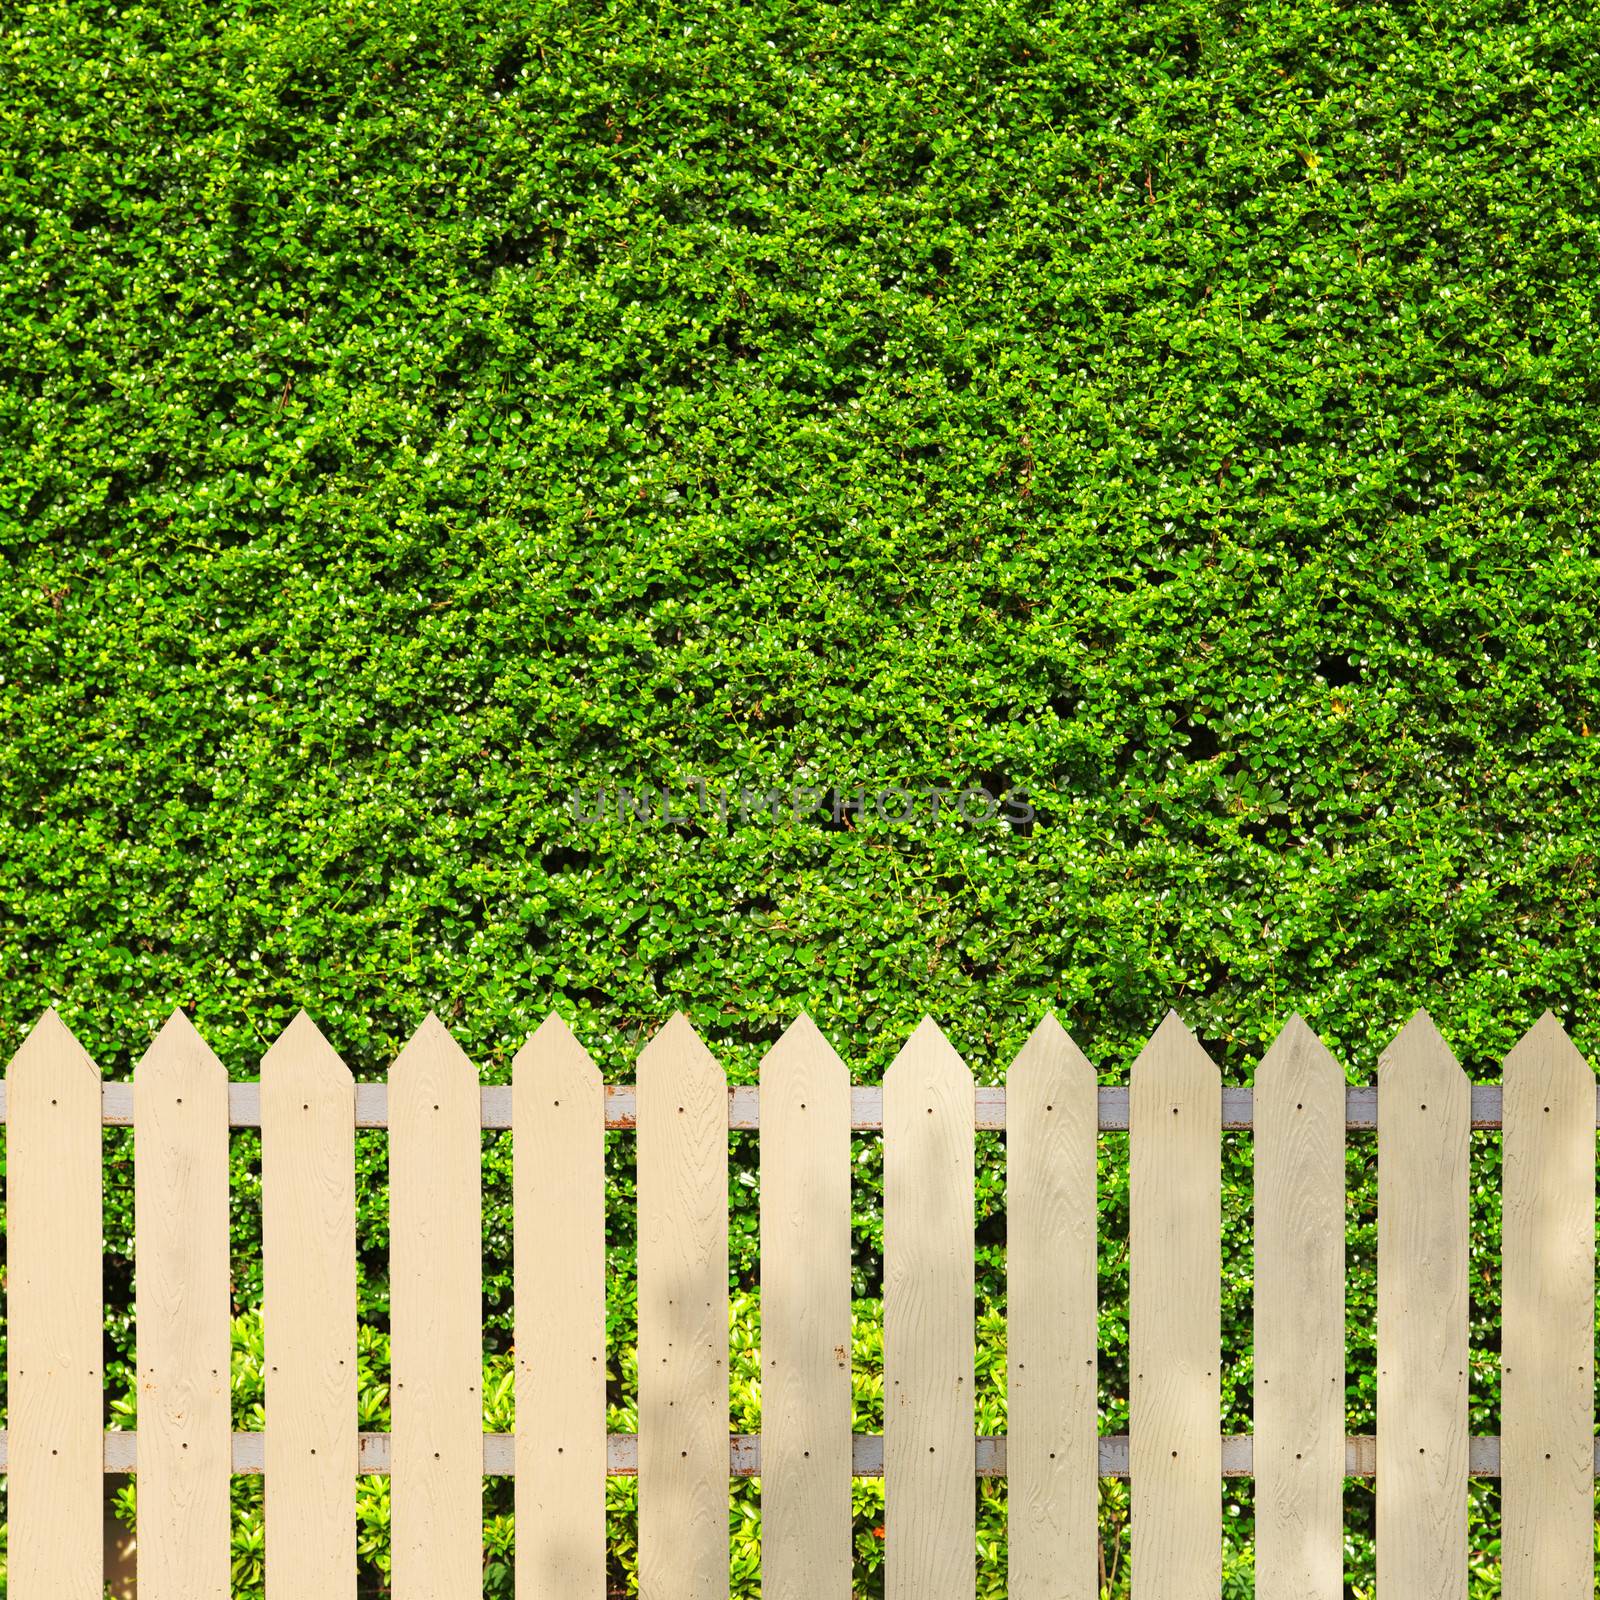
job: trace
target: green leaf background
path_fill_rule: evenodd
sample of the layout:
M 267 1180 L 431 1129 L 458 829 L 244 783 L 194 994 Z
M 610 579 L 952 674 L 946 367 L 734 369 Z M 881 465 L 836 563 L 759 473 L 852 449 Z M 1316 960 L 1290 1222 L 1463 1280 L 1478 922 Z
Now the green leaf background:
M 567 1016 L 610 1080 L 629 1080 L 641 1042 L 681 1007 L 739 1083 L 802 1007 L 869 1082 L 927 1013 L 989 1083 L 1051 1008 L 1112 1083 L 1173 1005 L 1238 1084 L 1298 1008 L 1360 1082 L 1411 1011 L 1426 1005 L 1476 1080 L 1548 1006 L 1588 1053 L 1599 1044 L 1596 320 L 1600 63 L 1590 7 L 1565 0 L 967 3 L 920 0 L 216 0 L 16 0 L 0 40 L 0 1055 L 53 1002 L 108 1076 L 125 1077 L 170 1008 L 183 1006 L 239 1079 L 303 1005 L 361 1077 L 380 1077 L 429 1007 L 437 1008 L 491 1083 L 549 1009 Z M 1012 788 L 1033 798 L 1032 826 L 882 818 L 583 823 L 571 792 L 662 785 L 681 802 L 698 779 L 714 787 Z M 1472 1430 L 1497 1431 L 1498 1138 L 1473 1146 Z M 1250 1140 L 1225 1143 L 1225 1429 L 1250 1427 Z M 1350 1141 L 1349 1428 L 1373 1427 L 1374 1142 Z M 980 1408 L 1003 1430 L 1004 1149 L 988 1135 L 979 1153 Z M 1102 1428 L 1125 1423 L 1126 1147 L 1102 1141 Z M 107 1137 L 107 1352 L 113 1406 L 131 1404 L 131 1142 Z M 259 1145 L 234 1138 L 236 1381 L 246 1396 L 260 1326 Z M 612 1403 L 631 1405 L 633 1325 L 631 1134 L 610 1141 Z M 376 1407 L 387 1313 L 385 1149 L 364 1135 L 360 1151 L 363 1345 Z M 501 1372 L 510 1343 L 509 1147 L 486 1141 L 485 1362 Z M 858 1363 L 871 1390 L 881 1275 L 878 1147 L 856 1146 Z M 758 1315 L 753 1139 L 736 1137 L 730 1201 L 736 1349 Z M 1228 1595 L 1251 1593 L 1249 1485 L 1223 1490 Z M 510 1484 L 486 1484 L 486 1595 L 509 1595 Z M 1472 1490 L 1473 1600 L 1498 1593 L 1498 1499 Z M 1004 1592 L 1004 1484 L 980 1487 L 980 1593 Z M 1371 1487 L 1348 1487 L 1348 1593 L 1372 1595 Z M 755 1594 L 759 1498 L 746 1484 L 730 1505 L 736 1592 Z M 236 1593 L 260 1592 L 259 1486 L 238 1485 Z M 380 1593 L 387 1568 L 386 1487 L 362 1487 L 363 1582 Z M 877 1490 L 856 1491 L 859 1592 L 882 1593 Z M 1103 1490 L 1107 1594 L 1127 1593 L 1127 1497 Z M 630 1486 L 612 1484 L 613 1575 L 626 1591 L 634 1571 Z M 757 1373 L 734 1364 L 736 1412 L 758 1417 Z

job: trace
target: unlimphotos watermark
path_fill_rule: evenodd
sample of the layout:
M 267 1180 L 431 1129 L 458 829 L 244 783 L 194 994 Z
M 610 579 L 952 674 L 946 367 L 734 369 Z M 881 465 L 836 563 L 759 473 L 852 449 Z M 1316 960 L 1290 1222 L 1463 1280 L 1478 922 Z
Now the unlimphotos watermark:
M 887 823 L 929 825 L 958 823 L 976 826 L 999 823 L 1015 831 L 1034 823 L 1036 813 L 1027 793 L 1009 785 L 998 793 L 981 784 L 964 785 L 931 782 L 895 783 L 873 788 L 863 784 L 795 782 L 786 787 L 740 784 L 734 789 L 698 778 L 680 788 L 644 783 L 579 786 L 569 792 L 566 806 L 575 823 L 592 827 L 608 825 L 669 827 L 735 821 L 743 827 L 758 821 L 792 825 L 823 823 L 848 828 L 872 817 Z

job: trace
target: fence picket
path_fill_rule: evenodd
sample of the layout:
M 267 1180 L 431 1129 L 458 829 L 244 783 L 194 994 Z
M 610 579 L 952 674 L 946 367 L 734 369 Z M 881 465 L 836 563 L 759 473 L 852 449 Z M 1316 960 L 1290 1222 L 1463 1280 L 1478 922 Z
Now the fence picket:
M 680 1012 L 644 1048 L 638 1062 L 639 1548 L 641 1593 L 649 1600 L 721 1600 L 729 1591 L 727 1168 L 729 1146 L 725 1074 Z
M 1548 1011 L 1507 1057 L 1504 1065 L 1502 1415 L 1502 1555 L 1504 1600 L 1590 1600 L 1594 1593 L 1594 1442 L 1593 1418 L 1595 1075 Z
M 1098 1590 L 1097 1302 L 1096 1251 L 1097 1088 L 1095 1071 L 1052 1014 L 1045 1016 L 1007 1074 L 1008 1534 L 1008 1591 L 1014 1600 L 1095 1600 Z
M 104 1555 L 98 1533 L 103 1501 L 102 1155 L 100 1075 L 95 1065 L 52 1008 L 42 1015 L 9 1065 L 6 1170 L 9 1576 L 11 1600 L 102 1600 Z
M 265 1507 L 267 1600 L 302 1600 L 306 1596 L 354 1600 L 356 1585 L 355 1475 L 357 1468 L 356 1212 L 354 1150 L 354 1084 L 347 1068 L 303 1009 L 268 1050 L 261 1063 L 262 1221 L 266 1379 Z
M 135 1225 L 139 1459 L 136 1536 L 140 1600 L 226 1600 L 230 1592 L 230 1480 L 231 1466 L 229 1156 L 227 1079 L 223 1066 L 181 1011 L 174 1011 L 134 1070 Z
M 1132 1493 L 1131 1571 L 1138 1593 L 1153 1600 L 1217 1600 L 1221 1586 L 1220 1317 L 1220 1081 L 1218 1069 L 1174 1011 L 1169 1013 L 1132 1068 L 1130 1096 L 1130 1437 Z
M 397 1600 L 450 1600 L 481 1592 L 483 1497 L 481 1279 L 481 1150 L 478 1079 L 474 1066 L 431 1011 L 390 1069 L 391 1398 L 393 1429 L 391 1472 L 393 1592 Z
M 886 1507 L 886 1593 L 889 1600 L 971 1600 L 975 1590 L 974 1409 L 974 1097 L 971 1073 L 934 1022 L 925 1018 L 891 1064 L 884 1078 L 884 1464 Z
M 810 1018 L 802 1013 L 766 1055 L 761 1066 L 762 1101 L 766 1114 L 760 1146 L 760 1204 L 762 1357 L 762 1592 L 765 1600 L 850 1600 L 852 1576 L 851 1497 L 851 1342 L 850 1087 L 847 1069 Z
M 1383 1594 L 1401 1600 L 1463 1600 L 1467 1593 L 1468 1203 L 1470 1100 L 1468 1081 L 1426 1012 L 1418 1011 L 1379 1060 L 1377 1576 Z
M 1345 1079 L 1338 1064 L 1299 1016 L 1292 1016 L 1256 1072 L 1254 1163 L 1255 1275 L 1254 1463 L 1256 1478 L 1256 1589 L 1258 1600 L 1339 1600 L 1343 1593 L 1344 1361 Z
M 606 1432 L 604 1095 L 600 1074 L 561 1017 L 552 1014 L 513 1059 L 513 1083 L 516 1430 L 515 1434 L 516 1600 L 606 1600 L 605 1500 Z

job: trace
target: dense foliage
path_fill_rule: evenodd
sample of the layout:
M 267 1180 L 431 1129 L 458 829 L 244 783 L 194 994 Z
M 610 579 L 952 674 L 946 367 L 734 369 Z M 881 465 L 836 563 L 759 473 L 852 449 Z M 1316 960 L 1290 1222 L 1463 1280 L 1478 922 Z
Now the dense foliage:
M 1238 1083 L 1297 1007 L 1359 1079 L 1418 1004 L 1481 1078 L 1545 1006 L 1600 1047 L 1596 486 L 1600 122 L 1591 7 L 1568 0 L 1151 2 L 506 0 L 16 0 L 0 30 L 0 1054 L 53 1002 L 108 1075 L 126 1075 L 166 1012 L 181 1004 L 240 1078 L 302 1004 L 361 1076 L 379 1076 L 430 1006 L 494 1080 L 548 1009 L 562 1010 L 612 1079 L 674 1007 L 686 1011 L 739 1082 L 801 1006 L 870 1081 L 926 1012 L 990 1082 L 1050 1007 L 1113 1082 L 1173 1005 Z M 1498 1141 L 1475 1143 L 1473 1430 L 1496 1429 Z M 1226 1428 L 1249 1427 L 1249 1140 L 1227 1146 Z M 1349 1424 L 1372 1427 L 1373 1143 L 1352 1139 Z M 1125 1161 L 1115 1138 L 1102 1159 L 1104 1427 L 1125 1419 Z M 128 1140 L 108 1141 L 108 1362 L 120 1394 L 131 1354 Z M 509 1347 L 507 1147 L 486 1145 L 486 1358 Z M 1028 794 L 1034 822 L 877 814 L 877 790 L 984 787 Z M 613 1399 L 629 1404 L 631 1153 L 613 1135 Z M 384 1147 L 362 1140 L 363 1313 L 375 1340 L 386 1323 Z M 992 1137 L 981 1152 L 979 1259 L 983 1315 L 1003 1309 L 1003 1155 Z M 236 1312 L 259 1306 L 257 1148 L 236 1137 Z M 860 1144 L 857 1294 L 868 1339 L 878 1290 L 877 1148 Z M 755 1291 L 753 1141 L 735 1142 L 733 1284 Z M 740 787 L 824 790 L 819 813 L 738 816 Z M 1371 1594 L 1370 1494 L 1350 1488 L 1349 1589 Z M 1003 1487 L 987 1488 L 979 1566 L 990 1591 L 1004 1578 Z M 1496 1593 L 1497 1504 L 1474 1490 L 1475 1582 Z M 600 786 L 655 787 L 656 819 L 591 820 Z M 1229 1581 L 1248 1593 L 1250 1502 L 1227 1487 Z M 1106 1486 L 1107 1588 L 1126 1586 L 1126 1496 Z M 661 822 L 660 787 L 685 811 L 700 781 L 731 815 Z M 504 1594 L 504 1528 L 491 1521 L 489 1591 Z M 617 1488 L 616 1575 L 629 1574 L 628 1504 Z M 385 1524 L 372 1518 L 364 1570 L 381 1582 Z M 870 1526 L 858 1571 L 876 1592 Z

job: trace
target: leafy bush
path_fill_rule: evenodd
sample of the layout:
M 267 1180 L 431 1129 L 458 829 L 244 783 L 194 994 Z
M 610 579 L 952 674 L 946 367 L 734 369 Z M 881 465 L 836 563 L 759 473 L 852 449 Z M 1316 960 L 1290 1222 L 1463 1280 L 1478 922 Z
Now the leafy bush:
M 929 1012 L 986 1083 L 1051 1007 L 1114 1083 L 1171 1004 L 1241 1083 L 1290 1009 L 1301 1009 L 1359 1080 L 1414 1006 L 1428 1005 L 1475 1079 L 1549 1006 L 1595 1049 L 1600 661 L 1595 649 L 1597 78 L 1588 5 L 1464 0 L 1447 17 L 1392 0 L 935 4 L 927 0 L 501 0 L 21 0 L 6 12 L 0 134 L 0 1053 L 53 1001 L 108 1075 L 125 1076 L 170 1007 L 183 1005 L 239 1078 L 303 1004 L 361 1077 L 380 1077 L 429 1006 L 439 1010 L 492 1083 L 549 1008 L 563 1011 L 612 1080 L 673 1008 L 683 1008 L 739 1083 L 802 1006 L 870 1083 Z M 1472 1426 L 1498 1426 L 1498 1142 L 1474 1148 Z M 1224 1427 L 1250 1426 L 1249 1145 L 1227 1145 Z M 1103 1424 L 1125 1420 L 1126 1163 L 1110 1138 L 1101 1164 Z M 1352 1140 L 1349 1426 L 1372 1427 L 1373 1144 Z M 131 1376 L 130 1140 L 107 1138 L 107 1367 L 117 1393 Z M 509 1150 L 486 1143 L 485 1348 L 510 1348 Z M 383 1141 L 360 1141 L 361 1317 L 374 1340 L 387 1325 Z M 1032 823 L 879 815 L 877 791 L 978 785 L 1030 795 Z M 631 1135 L 611 1141 L 612 1360 L 633 1338 Z M 260 1305 L 257 1144 L 235 1138 L 235 1312 Z M 879 1296 L 881 1162 L 874 1140 L 857 1145 L 855 1295 Z M 1003 1308 L 1003 1166 L 986 1142 L 976 1244 L 984 1305 Z M 731 1277 L 756 1291 L 754 1140 L 735 1140 Z M 738 817 L 739 789 L 823 789 L 822 815 Z M 588 821 L 599 788 L 653 786 L 658 817 Z M 1370 1591 L 1370 1496 L 1351 1488 L 1349 1583 Z M 659 789 L 685 811 L 700 782 L 735 797 L 730 816 L 661 823 Z M 1227 1485 L 1229 1571 L 1248 1571 L 1249 1495 Z M 1475 1490 L 1474 1554 L 1493 1585 L 1497 1505 Z M 1114 1566 L 1126 1504 L 1108 1484 L 1103 1529 Z

